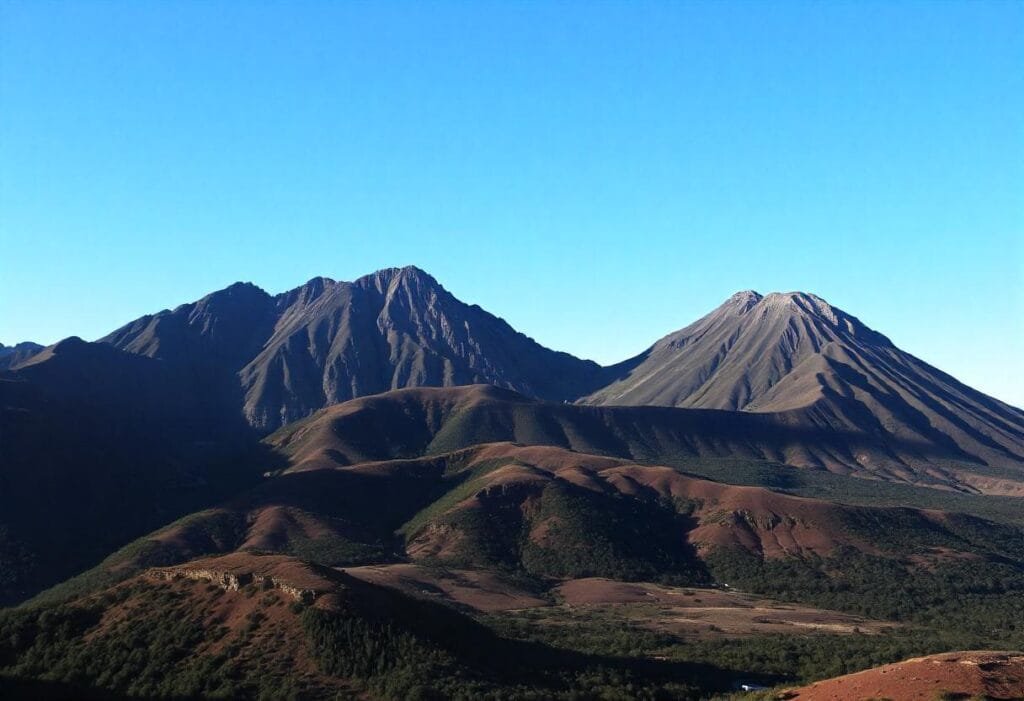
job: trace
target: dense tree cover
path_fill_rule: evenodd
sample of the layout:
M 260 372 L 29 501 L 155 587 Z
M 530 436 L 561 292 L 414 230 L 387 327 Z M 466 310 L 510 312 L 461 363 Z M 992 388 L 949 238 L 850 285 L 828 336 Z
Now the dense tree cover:
M 702 693 L 692 679 L 723 689 L 727 682 L 710 667 L 578 654 L 540 644 L 506 640 L 474 621 L 443 606 L 410 599 L 401 594 L 353 581 L 341 610 L 328 610 L 295 604 L 286 609 L 323 675 L 320 679 L 296 678 L 287 658 L 274 653 L 279 635 L 257 637 L 269 607 L 284 605 L 276 594 L 249 590 L 225 593 L 216 586 L 197 583 L 180 586 L 138 581 L 74 603 L 0 612 L 0 690 L 16 688 L 11 680 L 35 680 L 66 689 L 83 689 L 83 697 L 100 688 L 113 695 L 165 698 L 330 698 L 365 694 L 381 699 L 696 699 Z M 202 588 L 205 602 L 224 596 L 246 596 L 257 604 L 239 633 L 209 622 L 210 608 L 199 604 L 186 587 Z M 107 619 L 111 610 L 126 613 Z
M 535 573 L 558 577 L 604 576 L 624 580 L 674 581 L 681 583 L 708 581 L 706 573 L 691 547 L 678 535 L 692 528 L 689 518 L 678 513 L 670 503 L 638 499 L 618 494 L 604 494 L 556 481 L 547 487 L 542 494 L 534 521 L 546 525 L 547 531 L 543 539 L 526 537 L 522 557 L 524 568 Z
M 686 473 L 730 484 L 766 487 L 775 491 L 801 496 L 854 505 L 907 507 L 968 514 L 990 520 L 1019 526 L 1024 525 L 1024 499 L 1019 497 L 963 493 L 904 483 L 871 480 L 819 470 L 796 469 L 780 463 L 745 459 L 661 455 L 649 455 L 648 464 L 670 465 Z M 982 469 L 987 474 L 998 477 L 1001 471 L 971 463 L 950 464 L 949 468 L 977 472 Z
M 557 479 L 540 487 L 532 485 L 503 485 L 482 490 L 476 494 L 479 505 L 437 517 L 437 524 L 454 529 L 464 536 L 459 541 L 455 553 L 445 557 L 446 564 L 457 565 L 499 567 L 537 577 L 567 578 L 600 576 L 630 581 L 645 580 L 685 584 L 711 581 L 691 546 L 679 535 L 692 527 L 689 513 L 693 505 L 669 500 L 640 499 L 616 493 L 600 493 Z M 516 494 L 514 490 L 525 490 L 528 494 Z
M 104 689 L 131 696 L 185 698 L 201 696 L 219 698 L 265 695 L 269 698 L 292 698 L 296 694 L 288 678 L 262 674 L 262 669 L 239 664 L 229 647 L 216 656 L 194 654 L 197 646 L 224 633 L 219 627 L 205 625 L 202 614 L 191 607 L 189 599 L 166 587 L 142 584 L 110 590 L 105 596 L 76 604 L 62 604 L 55 607 L 11 610 L 0 613 L 0 672 L 5 677 L 36 679 Z M 126 616 L 102 635 L 84 636 L 96 630 L 105 608 L 123 603 L 133 597 L 138 603 L 137 615 Z
M 701 697 L 698 668 L 688 665 L 575 655 L 543 645 L 517 644 L 495 636 L 485 629 L 460 631 L 461 635 L 439 638 L 419 626 L 416 632 L 389 621 L 358 616 L 341 616 L 310 609 L 302 618 L 313 649 L 325 671 L 338 676 L 364 680 L 371 691 L 385 699 L 487 700 L 598 699 L 644 699 L 648 700 L 691 699 Z M 724 688 L 724 678 L 716 673 L 704 678 L 718 688 Z
M 992 645 L 1024 647 L 1024 569 L 1020 564 L 1004 560 L 953 559 L 926 565 L 907 566 L 904 560 L 868 555 L 852 549 L 843 549 L 826 558 L 814 557 L 763 560 L 739 549 L 720 549 L 706 559 L 717 580 L 737 588 L 785 600 L 845 611 L 868 617 L 919 624 L 976 636 Z
M 883 635 L 869 634 L 779 634 L 707 639 L 682 638 L 625 621 L 595 608 L 589 611 L 575 609 L 568 618 L 552 620 L 542 612 L 491 615 L 486 618 L 488 624 L 507 638 L 546 643 L 554 647 L 592 654 L 622 657 L 657 657 L 677 661 L 713 665 L 734 678 L 770 683 L 778 681 L 805 682 L 839 675 L 911 657 L 956 649 L 984 647 L 985 638 L 922 627 L 895 627 Z

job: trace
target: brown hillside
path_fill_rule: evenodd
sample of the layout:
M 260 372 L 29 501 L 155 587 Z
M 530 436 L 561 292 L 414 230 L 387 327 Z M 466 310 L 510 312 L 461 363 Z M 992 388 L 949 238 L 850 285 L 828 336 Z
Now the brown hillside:
M 902 701 L 932 701 L 943 698 L 956 699 L 981 698 L 1007 700 L 1024 698 L 1024 652 L 967 651 L 942 654 L 913 659 L 823 681 L 784 693 L 781 698 L 805 701 L 855 701 L 870 699 L 890 699 Z
M 354 463 L 444 452 L 483 443 L 506 441 L 536 445 L 552 445 L 592 454 L 604 454 L 634 460 L 663 461 L 698 458 L 743 458 L 772 461 L 798 467 L 826 469 L 836 473 L 971 492 L 1013 494 L 1024 488 L 1024 462 L 993 475 L 987 466 L 948 443 L 860 431 L 849 426 L 819 427 L 798 412 L 766 413 L 658 407 L 582 406 L 541 402 L 487 385 L 450 388 L 417 388 L 364 397 L 323 410 L 272 435 L 267 441 L 287 454 L 296 463 L 316 465 L 316 460 Z

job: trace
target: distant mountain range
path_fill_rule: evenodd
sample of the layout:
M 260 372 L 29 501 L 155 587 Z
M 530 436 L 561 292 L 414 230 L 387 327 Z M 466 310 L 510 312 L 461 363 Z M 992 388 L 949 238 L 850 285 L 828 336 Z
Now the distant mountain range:
M 484 384 L 515 392 L 475 402 L 463 419 L 475 442 L 511 440 L 649 460 L 740 457 L 852 475 L 977 493 L 1024 494 L 1024 412 L 972 389 L 895 347 L 886 337 L 812 294 L 740 292 L 697 322 L 666 337 L 635 358 L 607 368 L 544 347 L 481 308 L 461 302 L 422 269 L 407 267 L 382 270 L 349 283 L 319 278 L 275 297 L 248 283 L 238 283 L 196 301 L 135 320 L 92 344 L 72 338 L 45 349 L 29 343 L 0 349 L 0 397 L 3 401 L 0 487 L 0 553 L 36 552 L 35 541 L 61 539 L 65 520 L 94 523 L 104 533 L 70 558 L 54 549 L 51 579 L 59 579 L 123 542 L 258 478 L 257 467 L 223 466 L 263 435 L 338 403 L 399 389 Z M 433 413 L 411 427 L 408 412 L 386 415 L 389 431 L 433 432 L 442 414 Z M 28 569 L 48 571 L 45 553 Z M 107 502 L 130 505 L 120 513 L 106 509 Z M 43 503 L 61 516 L 41 517 Z
M 195 302 L 133 321 L 99 341 L 126 352 L 157 359 L 185 377 L 200 380 L 209 399 L 228 413 L 238 411 L 256 431 L 271 431 L 323 408 L 349 399 L 407 387 L 490 384 L 543 400 L 589 404 L 714 409 L 772 414 L 784 426 L 855 437 L 832 452 L 791 450 L 775 456 L 793 464 L 913 481 L 923 462 L 928 462 L 929 479 L 947 480 L 938 458 L 1012 468 L 1024 463 L 1024 412 L 974 390 L 894 346 L 886 337 L 812 294 L 739 292 L 702 319 L 660 340 L 639 356 L 608 368 L 545 348 L 478 306 L 462 303 L 422 269 L 410 267 L 379 271 L 350 283 L 319 278 L 274 297 L 249 284 L 238 283 Z M 976 489 L 998 491 L 998 481 L 972 479 Z M 12 366 L 28 362 L 26 348 Z

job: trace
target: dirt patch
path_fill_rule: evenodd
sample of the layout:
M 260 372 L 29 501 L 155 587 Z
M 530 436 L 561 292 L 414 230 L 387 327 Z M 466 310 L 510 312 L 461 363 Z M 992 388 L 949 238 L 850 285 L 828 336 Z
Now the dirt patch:
M 622 617 L 634 624 L 686 638 L 716 638 L 785 633 L 794 634 L 824 632 L 836 634 L 877 634 L 894 627 L 892 623 L 871 620 L 839 612 L 782 603 L 741 593 L 717 589 L 670 587 L 649 583 L 625 583 L 599 578 L 589 578 L 566 582 L 555 589 L 556 598 L 567 608 L 582 610 L 604 609 L 606 613 Z

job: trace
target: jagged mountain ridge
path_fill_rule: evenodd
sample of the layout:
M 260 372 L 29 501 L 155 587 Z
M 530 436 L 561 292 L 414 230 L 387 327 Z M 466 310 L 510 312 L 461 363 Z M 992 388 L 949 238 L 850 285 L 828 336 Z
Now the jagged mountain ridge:
M 6 346 L 0 342 L 0 370 L 4 370 L 26 361 L 39 352 L 45 347 L 33 342 L 22 342 L 11 346 Z
M 234 375 L 243 395 L 243 412 L 252 426 L 268 431 L 303 417 L 322 407 L 356 397 L 404 387 L 460 385 L 486 383 L 553 400 L 573 399 L 597 387 L 601 369 L 596 363 L 547 349 L 477 306 L 460 302 L 427 273 L 412 266 L 382 270 L 349 283 L 321 277 L 274 297 L 251 285 L 239 283 L 196 302 L 135 321 L 100 340 L 127 351 L 189 365 L 199 373 L 214 373 L 221 382 Z
M 137 320 L 101 339 L 119 348 L 181 365 L 221 396 L 226 410 L 241 408 L 249 425 L 267 432 L 327 406 L 358 397 L 406 387 L 491 384 L 542 399 L 606 405 L 652 405 L 778 414 L 810 431 L 856 433 L 874 442 L 937 446 L 924 452 L 1001 468 L 1019 468 L 1024 462 L 1024 412 L 972 389 L 893 345 L 888 338 L 817 296 L 801 292 L 761 294 L 741 291 L 699 321 L 663 338 L 639 356 L 608 368 L 545 348 L 477 306 L 462 303 L 425 272 L 412 266 L 382 270 L 349 283 L 320 278 L 273 297 L 251 284 L 239 283 L 189 304 Z M 870 451 L 850 455 L 798 459 L 797 465 L 830 468 L 841 463 L 854 472 L 878 472 L 879 462 L 901 465 L 906 459 L 896 450 L 882 456 Z

